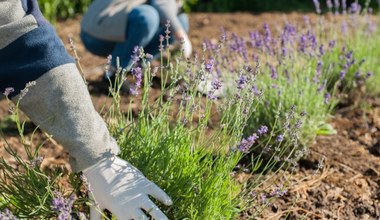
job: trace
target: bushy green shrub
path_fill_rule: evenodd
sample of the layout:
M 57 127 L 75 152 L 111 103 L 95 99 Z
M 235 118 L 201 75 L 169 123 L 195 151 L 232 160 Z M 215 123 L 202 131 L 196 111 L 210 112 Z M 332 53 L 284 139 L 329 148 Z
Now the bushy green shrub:
M 76 15 L 84 13 L 91 2 L 91 0 L 80 0 L 76 1 L 64 0 L 39 0 L 39 5 L 41 10 L 43 14 L 50 22 L 55 23 L 57 19 L 64 19 L 75 16 Z

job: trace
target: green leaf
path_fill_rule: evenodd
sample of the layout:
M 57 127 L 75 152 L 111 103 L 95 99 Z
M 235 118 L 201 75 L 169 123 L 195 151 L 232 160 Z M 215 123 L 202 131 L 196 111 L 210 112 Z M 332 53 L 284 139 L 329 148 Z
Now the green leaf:
M 333 126 L 331 124 L 327 123 L 323 123 L 323 124 L 319 126 L 319 128 L 316 132 L 317 135 L 332 135 L 337 134 L 337 130 L 333 128 Z

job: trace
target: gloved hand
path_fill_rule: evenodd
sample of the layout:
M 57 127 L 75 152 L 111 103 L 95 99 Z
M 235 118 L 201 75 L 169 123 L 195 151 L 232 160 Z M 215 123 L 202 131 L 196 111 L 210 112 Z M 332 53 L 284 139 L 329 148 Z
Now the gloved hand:
M 144 210 L 155 219 L 168 219 L 162 212 L 150 199 L 148 195 L 152 196 L 166 205 L 171 205 L 172 201 L 168 195 L 165 192 L 152 182 L 147 179 L 142 173 L 130 164 L 118 157 L 114 156 L 113 157 L 104 159 L 92 166 L 84 170 L 83 172 L 91 186 L 93 190 L 93 196 L 98 205 L 101 210 L 107 209 L 113 213 L 118 220 L 131 219 L 137 220 L 149 218 L 141 211 Z M 93 206 L 90 211 L 90 220 L 101 220 L 101 213 Z
M 186 32 L 182 30 L 178 30 L 180 31 L 175 32 L 175 36 L 177 40 L 177 41 L 181 43 L 181 48 L 182 46 L 184 56 L 187 58 L 189 58 L 191 56 L 192 52 L 192 45 L 190 40 Z
M 183 52 L 185 57 L 188 58 L 191 56 L 192 52 L 192 45 L 190 39 L 189 39 L 187 34 L 184 34 L 182 37 L 182 46 Z

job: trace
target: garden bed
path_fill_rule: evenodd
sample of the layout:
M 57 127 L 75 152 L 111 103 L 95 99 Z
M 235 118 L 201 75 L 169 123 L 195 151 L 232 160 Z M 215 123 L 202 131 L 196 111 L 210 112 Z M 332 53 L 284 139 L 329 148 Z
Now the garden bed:
M 368 98 L 364 96 L 359 96 L 336 109 L 336 113 L 331 119 L 331 124 L 337 130 L 337 134 L 317 137 L 315 143 L 311 145 L 309 155 L 300 161 L 295 172 L 291 177 L 291 186 L 287 194 L 269 206 L 262 214 L 262 219 L 277 219 L 288 215 L 292 219 L 298 219 L 302 216 L 306 216 L 306 219 L 380 219 L 380 213 L 380 116 L 380 100 L 376 98 Z M 202 41 L 206 38 L 217 41 L 220 34 L 220 27 L 224 27 L 226 31 L 232 32 L 238 35 L 247 35 L 250 30 L 261 28 L 265 22 L 272 26 L 280 25 L 287 21 L 303 23 L 305 14 L 294 13 L 288 14 L 266 13 L 257 15 L 245 13 L 221 14 L 195 13 L 190 15 L 190 37 L 196 51 L 200 53 Z M 57 23 L 57 28 L 59 35 L 67 45 L 68 51 L 67 35 L 72 35 L 78 51 L 94 104 L 98 110 L 110 103 L 111 98 L 107 96 L 107 85 L 100 83 L 103 72 L 104 58 L 94 56 L 84 49 L 79 39 L 79 24 L 80 18 Z M 45 165 L 59 164 L 67 167 L 67 155 L 59 145 L 50 140 L 43 148 L 41 153 L 45 155 Z M 20 145 L 15 129 L 8 127 L 5 131 L 10 143 L 16 146 Z M 0 103 L 0 118 L 3 122 L 7 115 L 8 106 L 4 98 Z M 126 97 L 122 97 L 122 109 L 127 110 L 129 103 Z M 250 215 L 250 209 L 241 215 L 239 219 L 247 219 Z M 158 96 L 160 89 L 152 89 L 152 96 Z M 36 139 L 45 139 L 45 135 L 37 134 Z M 33 125 L 29 124 L 30 128 L 25 131 L 29 132 L 33 131 Z M 311 19 L 316 18 L 315 14 L 310 14 Z M 137 104 L 133 109 L 138 109 Z M 251 212 L 255 211 L 253 207 Z

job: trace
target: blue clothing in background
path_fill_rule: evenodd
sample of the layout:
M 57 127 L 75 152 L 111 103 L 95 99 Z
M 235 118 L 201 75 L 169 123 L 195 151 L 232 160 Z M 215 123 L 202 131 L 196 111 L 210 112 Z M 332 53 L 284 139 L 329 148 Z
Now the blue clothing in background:
M 116 68 L 116 57 L 119 57 L 121 67 L 125 68 L 131 63 L 134 46 L 140 46 L 144 48 L 144 52 L 154 55 L 159 54 L 159 41 L 160 35 L 165 36 L 165 31 L 166 27 L 163 27 L 160 23 L 159 14 L 155 8 L 147 4 L 143 4 L 134 8 L 129 14 L 126 30 L 126 40 L 123 42 L 115 42 L 98 39 L 90 35 L 83 31 L 81 31 L 81 38 L 84 45 L 91 53 L 105 57 L 112 54 L 112 65 Z M 178 18 L 184 30 L 188 33 L 189 27 L 188 16 L 184 13 L 180 13 Z M 171 36 L 170 43 L 174 43 L 174 38 Z
M 7 21 L 8 23 L 0 28 L 0 32 L 3 32 L 2 40 L 11 41 L 4 48 L 0 48 L 0 91 L 4 92 L 6 88 L 11 87 L 15 90 L 9 97 L 17 95 L 25 86 L 29 82 L 35 80 L 50 70 L 61 65 L 74 62 L 74 60 L 67 52 L 63 44 L 56 34 L 54 29 L 44 18 L 38 6 L 37 0 L 22 0 L 20 6 L 14 10 L 2 12 L 2 3 L 0 0 L 0 12 L 3 16 L 7 16 L 7 13 L 15 13 L 16 9 L 18 14 L 26 13 L 23 18 Z M 7 39 L 5 31 L 12 32 L 21 28 L 31 30 L 15 39 Z M 27 21 L 26 16 L 34 16 L 33 22 Z M 14 26 L 14 30 L 4 29 L 1 28 L 6 26 L 10 27 Z

